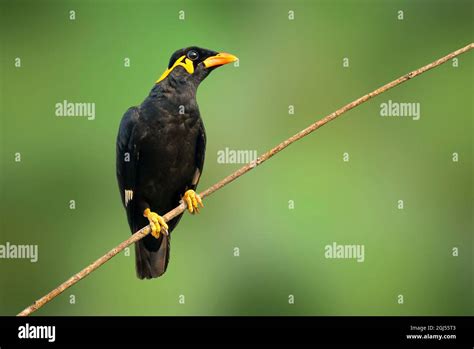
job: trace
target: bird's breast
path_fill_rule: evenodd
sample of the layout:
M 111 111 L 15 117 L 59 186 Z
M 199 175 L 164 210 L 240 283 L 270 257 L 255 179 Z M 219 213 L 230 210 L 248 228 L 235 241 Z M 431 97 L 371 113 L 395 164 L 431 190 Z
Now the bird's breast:
M 196 145 L 199 132 L 199 120 L 192 120 L 184 117 L 176 116 L 169 118 L 162 118 L 158 120 L 150 122 L 146 127 L 145 137 L 143 138 L 139 148 L 140 167 L 139 174 L 140 172 L 139 180 L 147 191 L 158 195 L 159 192 L 167 192 L 182 191 L 185 186 L 190 184 L 196 168 Z

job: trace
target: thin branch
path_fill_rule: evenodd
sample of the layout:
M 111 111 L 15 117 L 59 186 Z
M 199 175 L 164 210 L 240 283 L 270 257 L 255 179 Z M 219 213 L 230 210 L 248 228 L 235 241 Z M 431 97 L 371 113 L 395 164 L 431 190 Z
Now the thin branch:
M 226 185 L 248 172 L 295 142 L 306 136 L 344 113 L 356 107 L 374 97 L 396 86 L 421 74 L 446 62 L 449 60 L 474 48 L 474 42 L 447 55 L 429 64 L 411 72 L 365 95 L 330 114 L 301 131 L 260 156 L 254 161 L 242 167 L 219 182 L 215 184 L 200 194 L 202 198 L 209 196 Z M 67 289 L 91 273 L 127 247 L 143 238 L 150 233 L 150 226 L 148 225 L 135 233 L 129 238 L 111 250 L 91 264 L 76 274 L 56 288 L 19 313 L 18 316 L 27 316 L 37 310 Z M 182 203 L 162 217 L 167 222 L 185 211 L 185 204 Z

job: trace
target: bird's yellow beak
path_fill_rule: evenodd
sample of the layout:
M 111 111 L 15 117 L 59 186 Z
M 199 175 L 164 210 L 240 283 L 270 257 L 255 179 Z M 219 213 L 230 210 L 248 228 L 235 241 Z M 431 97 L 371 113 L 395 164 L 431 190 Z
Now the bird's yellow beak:
M 231 54 L 227 53 L 218 53 L 217 55 L 209 57 L 203 61 L 204 66 L 207 68 L 224 65 L 230 63 L 237 61 L 238 59 L 237 57 Z

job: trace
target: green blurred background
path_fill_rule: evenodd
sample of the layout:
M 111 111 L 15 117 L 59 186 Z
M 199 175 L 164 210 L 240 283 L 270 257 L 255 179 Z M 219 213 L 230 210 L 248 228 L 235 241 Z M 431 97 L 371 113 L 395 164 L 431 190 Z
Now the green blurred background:
M 200 87 L 198 100 L 207 131 L 208 145 L 201 191 L 241 166 L 217 164 L 217 152 L 226 148 L 264 151 L 328 113 L 387 82 L 473 41 L 473 1 L 378 1 L 1 1 L 1 243 L 39 245 L 39 262 L 0 259 L 0 314 L 12 316 L 130 235 L 115 180 L 115 138 L 121 116 L 129 106 L 139 104 L 165 68 L 172 53 L 178 48 L 194 45 L 230 52 L 240 57 L 240 67 L 229 66 L 216 70 Z M 185 217 L 173 234 L 171 260 L 164 278 L 140 282 L 135 276 L 133 250 L 119 255 L 36 313 L 42 315 L 473 315 L 473 146 L 473 52 L 460 56 L 457 68 L 449 62 L 351 111 L 207 199 L 201 215 Z M 380 104 L 389 100 L 421 103 L 421 119 L 380 117 Z M 331 244 L 365 244 L 365 262 L 325 259 L 324 247 Z M 96 103 L 96 119 L 55 116 L 55 103 L 64 101 Z M 185 21 L 177 19 L 179 10 L 185 10 Z M 76 21 L 69 20 L 69 10 L 76 11 Z M 288 115 L 288 105 L 295 105 L 295 115 Z M 15 57 L 21 57 L 21 69 L 14 66 Z M 350 67 L 344 68 L 342 58 L 349 57 Z M 459 162 L 452 162 L 452 152 L 459 153 Z M 76 200 L 76 210 L 69 209 L 69 200 Z M 459 247 L 459 257 L 452 257 L 452 248 Z M 396 208 L 400 198 L 405 204 L 403 211 Z M 343 152 L 350 154 L 350 162 L 343 162 Z M 295 20 L 288 20 L 289 10 L 295 11 Z M 399 9 L 404 11 L 404 20 L 397 19 Z M 130 58 L 131 67 L 124 67 L 124 58 Z M 16 152 L 21 153 L 21 162 L 14 162 Z M 234 247 L 240 248 L 240 257 L 234 257 Z M 295 304 L 287 302 L 290 294 L 295 296 Z M 185 304 L 179 304 L 179 295 L 185 295 Z M 398 295 L 403 295 L 405 304 L 398 304 Z M 289 200 L 294 200 L 295 209 L 289 209 Z

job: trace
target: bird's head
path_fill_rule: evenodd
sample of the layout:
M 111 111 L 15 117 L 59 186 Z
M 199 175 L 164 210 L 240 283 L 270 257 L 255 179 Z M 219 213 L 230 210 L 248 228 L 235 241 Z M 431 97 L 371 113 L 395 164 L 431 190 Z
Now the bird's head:
M 167 70 L 163 73 L 156 83 L 160 83 L 165 80 L 173 79 L 179 81 L 184 81 L 192 84 L 196 86 L 208 76 L 211 71 L 220 66 L 237 61 L 237 57 L 228 53 L 219 52 L 197 47 L 189 47 L 178 50 L 171 56 Z

